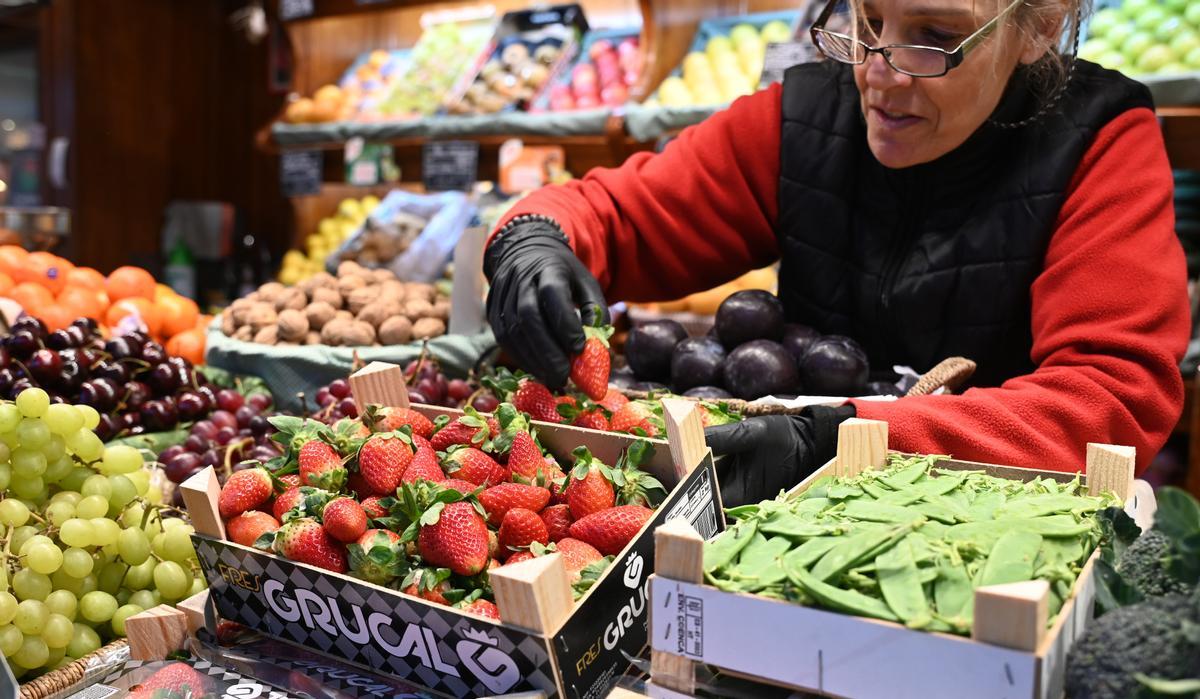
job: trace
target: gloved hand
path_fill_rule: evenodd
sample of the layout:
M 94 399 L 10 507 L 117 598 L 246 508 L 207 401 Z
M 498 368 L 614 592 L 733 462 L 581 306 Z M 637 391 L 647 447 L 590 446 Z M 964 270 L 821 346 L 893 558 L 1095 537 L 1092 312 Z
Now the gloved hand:
M 781 490 L 790 489 L 836 455 L 838 424 L 856 414 L 854 406 L 848 404 L 835 408 L 812 406 L 799 415 L 776 415 L 753 417 L 738 422 L 710 427 L 705 430 L 706 441 L 715 455 L 728 457 L 717 467 L 723 503 L 728 508 L 775 498 Z
M 516 223 L 496 237 L 485 252 L 484 271 L 491 284 L 487 302 L 488 320 L 499 343 L 520 365 L 552 389 L 562 388 L 569 376 L 571 357 L 584 349 L 583 323 L 592 324 L 598 314 L 605 325 L 610 322 L 607 305 L 597 280 L 574 254 L 561 230 L 549 220 L 530 218 Z

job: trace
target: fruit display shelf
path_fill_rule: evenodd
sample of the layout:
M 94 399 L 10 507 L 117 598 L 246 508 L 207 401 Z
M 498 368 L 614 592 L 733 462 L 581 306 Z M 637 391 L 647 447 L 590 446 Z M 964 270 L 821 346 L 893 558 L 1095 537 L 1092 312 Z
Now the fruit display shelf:
M 292 561 L 227 541 L 217 509 L 219 488 L 210 469 L 183 483 L 184 497 L 198 532 L 195 541 L 219 615 L 275 637 L 457 697 L 540 690 L 548 697 L 590 697 L 602 695 L 646 646 L 647 582 L 654 558 L 653 530 L 671 518 L 683 518 L 710 536 L 724 528 L 711 453 L 704 445 L 700 419 L 688 402 L 665 402 L 669 441 L 651 440 L 655 453 L 641 466 L 665 484 L 670 494 L 577 604 L 573 600 L 561 554 L 556 553 L 493 569 L 489 576 L 501 620 L 497 622 L 350 577 Z M 611 464 L 637 437 L 534 422 L 542 444 L 561 459 L 581 444 Z M 357 402 L 407 408 L 407 394 L 399 367 L 375 364 L 354 375 L 351 381 Z M 413 404 L 412 408 L 432 419 L 461 412 Z
M 772 685 L 861 698 L 904 696 L 939 697 L 1026 697 L 1044 699 L 1062 696 L 1067 652 L 1091 619 L 1095 589 L 1093 570 L 1098 550 L 1085 563 L 1052 625 L 1048 624 L 1048 585 L 1040 580 L 975 589 L 972 637 L 909 629 L 902 624 L 818 609 L 750 594 L 725 592 L 705 583 L 703 569 L 704 539 L 684 522 L 671 522 L 656 532 L 656 574 L 651 580 L 652 679 L 656 697 L 695 693 L 697 662 Z M 1088 444 L 1085 481 L 1089 494 L 1111 491 L 1125 502 L 1125 508 L 1144 529 L 1154 514 L 1155 500 L 1148 484 L 1134 481 L 1134 454 L 1132 448 Z M 797 486 L 791 495 L 799 495 L 827 475 L 855 475 L 887 464 L 887 423 L 852 419 L 839 428 L 838 456 Z M 938 462 L 946 470 L 982 471 L 991 476 L 1025 482 L 1038 478 L 1069 482 L 1076 474 L 950 460 Z

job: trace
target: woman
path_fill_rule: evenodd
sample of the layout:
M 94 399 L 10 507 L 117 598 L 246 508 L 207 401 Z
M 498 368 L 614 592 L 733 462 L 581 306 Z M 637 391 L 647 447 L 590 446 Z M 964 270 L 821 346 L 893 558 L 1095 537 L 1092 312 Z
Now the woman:
M 569 355 L 583 346 L 577 306 L 587 320 L 604 311 L 605 299 L 643 301 L 677 298 L 781 259 L 780 296 L 791 320 L 860 340 L 874 366 L 910 365 L 923 372 L 945 356 L 964 355 L 979 363 L 972 387 L 961 395 L 905 398 L 892 403 L 858 402 L 797 417 L 759 418 L 708 432 L 713 451 L 737 454 L 721 481 L 727 504 L 771 497 L 833 455 L 837 423 L 849 416 L 889 421 L 893 449 L 1071 471 L 1079 470 L 1087 441 L 1135 445 L 1142 468 L 1161 447 L 1183 409 L 1180 360 L 1189 331 L 1185 262 L 1173 230 L 1172 176 L 1147 90 L 1119 74 L 1057 54 L 1060 36 L 1077 36 L 1081 0 L 853 0 L 855 11 L 832 0 L 811 32 L 827 62 L 792 67 L 782 83 L 744 99 L 685 132 L 659 155 L 637 154 L 622 166 L 529 196 L 510 213 L 487 249 L 485 269 L 493 283 L 488 316 L 498 337 L 523 366 L 553 385 L 565 382 Z

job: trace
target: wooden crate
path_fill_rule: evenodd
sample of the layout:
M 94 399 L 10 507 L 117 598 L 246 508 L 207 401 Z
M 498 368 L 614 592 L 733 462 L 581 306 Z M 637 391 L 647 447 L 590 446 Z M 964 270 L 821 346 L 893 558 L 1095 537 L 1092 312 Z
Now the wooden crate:
M 493 570 L 489 575 L 503 622 L 495 622 L 352 578 L 225 541 L 215 505 L 219 490 L 211 468 L 182 484 L 185 501 L 198 531 L 194 541 L 220 615 L 271 635 L 452 696 L 487 696 L 538 689 L 550 697 L 602 697 L 647 644 L 648 580 L 655 559 L 653 530 L 668 519 L 682 517 L 712 535 L 724 528 L 712 456 L 705 445 L 699 417 L 688 402 L 663 401 L 670 441 L 654 440 L 655 454 L 643 468 L 662 481 L 669 494 L 654 516 L 580 601 L 575 604 L 560 556 L 553 554 Z M 637 437 L 535 422 L 541 442 L 566 465 L 573 448 L 582 445 L 610 465 Z M 396 382 L 402 375 L 399 366 L 372 364 L 351 378 L 351 383 L 359 403 L 403 405 L 408 395 Z M 459 411 L 426 406 L 411 406 L 431 418 Z
M 726 673 L 776 685 L 834 696 L 861 698 L 1056 698 L 1062 695 L 1067 653 L 1092 616 L 1094 593 L 1093 568 L 1098 552 L 1087 561 L 1052 626 L 1048 627 L 1047 604 L 1049 585 L 1042 580 L 979 588 L 975 595 L 975 620 L 971 638 L 909 629 L 901 624 L 833 612 L 753 595 L 726 592 L 703 583 L 703 538 L 684 521 L 670 521 L 656 532 L 656 573 L 651 582 L 652 695 L 671 696 L 694 693 L 697 661 Z M 1154 513 L 1153 495 L 1146 483 L 1133 484 L 1134 449 L 1089 443 L 1086 476 L 1089 493 L 1111 490 L 1119 494 L 1141 524 Z M 866 468 L 883 468 L 887 459 L 887 423 L 854 419 L 841 425 L 837 457 L 792 490 L 796 495 L 826 475 L 856 475 Z M 948 469 L 985 470 L 991 475 L 1025 481 L 1040 476 L 1068 482 L 1072 474 L 950 460 L 939 465 Z

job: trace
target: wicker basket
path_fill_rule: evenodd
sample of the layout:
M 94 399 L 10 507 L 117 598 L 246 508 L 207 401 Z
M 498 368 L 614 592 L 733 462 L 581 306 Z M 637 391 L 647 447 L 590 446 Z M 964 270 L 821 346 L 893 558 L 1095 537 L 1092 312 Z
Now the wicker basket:
M 65 666 L 47 673 L 20 686 L 20 699 L 51 699 L 74 689 L 87 677 L 89 672 L 99 661 L 111 658 L 117 652 L 129 646 L 125 639 L 119 639 Z M 105 664 L 101 669 L 108 669 Z

